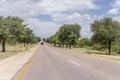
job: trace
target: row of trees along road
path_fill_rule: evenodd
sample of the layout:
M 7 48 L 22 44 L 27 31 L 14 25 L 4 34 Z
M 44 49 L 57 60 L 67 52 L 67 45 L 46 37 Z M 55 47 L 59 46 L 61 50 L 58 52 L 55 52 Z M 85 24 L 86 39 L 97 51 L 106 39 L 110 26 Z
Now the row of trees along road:
M 56 46 L 56 45 L 62 47 L 69 47 L 71 49 L 72 44 L 74 48 L 77 44 L 78 47 L 78 44 L 82 46 L 87 46 L 85 45 L 92 47 L 94 45 L 98 44 L 98 43 L 103 46 L 105 46 L 102 48 L 107 48 L 108 50 L 108 54 L 111 54 L 111 47 L 113 42 L 119 42 L 120 40 L 120 23 L 116 21 L 111 18 L 102 18 L 104 19 L 96 20 L 89 26 L 91 26 L 91 30 L 93 33 L 93 37 L 92 35 L 91 39 L 87 39 L 87 38 L 80 39 L 80 29 L 81 29 L 80 25 L 76 24 L 67 24 L 62 26 L 56 34 L 46 39 L 47 42 L 52 43 Z
M 33 30 L 31 30 L 25 26 L 27 26 L 28 25 L 24 25 L 24 20 L 20 19 L 22 18 L 9 16 L 7 17 L 0 17 L 0 42 L 2 45 L 2 52 L 5 52 L 6 50 L 5 46 L 7 41 L 11 43 L 12 44 L 16 44 L 16 42 L 23 43 L 24 43 L 24 48 L 27 44 L 28 46 L 28 43 L 35 43 L 39 41 L 41 39 L 38 37 L 36 37 L 32 31 Z
M 71 50 L 71 46 L 74 45 L 75 45 L 77 39 L 78 40 L 80 37 L 80 29 L 81 29 L 80 25 L 76 24 L 66 24 L 61 27 L 60 28 L 58 32 L 56 32 L 56 34 L 46 39 L 46 41 L 50 43 L 54 43 L 55 47 L 57 44 L 58 46 L 69 47 Z

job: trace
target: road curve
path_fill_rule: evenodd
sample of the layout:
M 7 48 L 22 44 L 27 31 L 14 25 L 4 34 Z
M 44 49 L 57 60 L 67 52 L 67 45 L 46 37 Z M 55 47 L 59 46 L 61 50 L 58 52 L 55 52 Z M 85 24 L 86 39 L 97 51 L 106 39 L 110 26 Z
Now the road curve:
M 78 54 L 63 50 L 46 45 L 41 45 L 39 49 L 32 62 L 28 69 L 25 73 L 22 79 L 23 80 L 120 80 L 120 64 L 112 63 L 105 60 L 98 59 L 93 57 L 82 54 Z

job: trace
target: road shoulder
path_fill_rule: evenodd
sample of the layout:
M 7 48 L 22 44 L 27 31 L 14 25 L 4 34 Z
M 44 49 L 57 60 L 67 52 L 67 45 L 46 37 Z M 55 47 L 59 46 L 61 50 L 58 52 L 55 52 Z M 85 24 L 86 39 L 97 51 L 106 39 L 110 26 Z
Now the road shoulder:
M 15 73 L 19 73 L 18 72 L 23 66 L 30 58 L 35 52 L 37 50 L 39 46 L 37 46 L 28 51 L 20 53 L 20 54 L 13 56 L 9 58 L 4 59 L 0 61 L 0 80 L 13 80 L 13 77 L 17 74 Z

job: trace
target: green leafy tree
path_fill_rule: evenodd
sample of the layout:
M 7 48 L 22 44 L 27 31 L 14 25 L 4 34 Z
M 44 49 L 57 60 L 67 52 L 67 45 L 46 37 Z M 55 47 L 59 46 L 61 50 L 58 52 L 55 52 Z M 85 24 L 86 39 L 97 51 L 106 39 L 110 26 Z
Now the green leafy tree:
M 30 43 L 34 43 L 39 41 L 39 38 L 35 36 L 33 32 L 28 28 L 27 27 L 23 22 L 25 21 L 21 19 L 22 18 L 9 16 L 4 18 L 2 17 L 0 17 L 0 41 L 2 44 L 2 52 L 5 52 L 6 50 L 6 46 L 5 48 L 6 42 L 12 42 L 13 43 L 20 42 L 24 43 L 24 47 L 26 42 L 27 44 Z
M 6 40 L 8 36 L 9 32 L 9 27 L 7 23 L 7 20 L 2 17 L 0 17 L 0 38 L 2 42 L 2 52 L 5 52 L 5 48 Z
M 68 48 L 68 45 L 71 50 L 71 46 L 75 44 L 76 40 L 78 40 L 80 37 L 80 29 L 81 29 L 80 25 L 76 24 L 70 24 L 66 25 L 63 25 L 58 32 L 58 40 L 63 44 L 63 48 L 65 44 Z
M 56 35 L 52 35 L 50 38 L 50 43 L 53 43 L 55 47 L 57 44 L 57 39 Z
M 75 45 L 77 38 L 77 36 L 72 34 L 73 35 L 69 35 L 67 42 L 68 42 L 69 48 L 70 50 L 71 48 L 72 47 L 70 46 Z
M 110 56 L 111 52 L 111 48 L 112 42 L 116 41 L 120 39 L 120 23 L 111 19 L 112 18 L 103 18 L 105 19 L 97 20 L 96 20 L 92 23 L 91 28 L 91 29 L 93 33 L 92 40 L 95 42 L 103 44 L 101 45 L 106 45 L 106 46 L 108 49 L 108 53 Z
M 77 42 L 76 46 L 79 47 L 91 46 L 92 44 L 90 39 L 86 38 L 81 38 L 83 39 L 77 40 Z
M 7 17 L 9 21 L 9 23 L 10 29 L 9 29 L 12 40 L 12 43 L 16 43 L 16 42 L 19 38 L 22 33 L 23 33 L 24 27 L 23 22 L 24 22 L 21 18 L 17 17 L 13 17 L 9 16 Z

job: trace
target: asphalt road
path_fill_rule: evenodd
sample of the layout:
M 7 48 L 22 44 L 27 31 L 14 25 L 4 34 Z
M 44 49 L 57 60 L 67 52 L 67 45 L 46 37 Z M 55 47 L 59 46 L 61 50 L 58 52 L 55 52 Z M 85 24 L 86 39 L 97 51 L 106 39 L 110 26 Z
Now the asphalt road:
M 102 60 L 89 56 L 82 54 L 73 53 L 68 51 L 62 50 L 57 48 L 51 47 L 47 45 L 42 45 L 44 46 L 40 46 L 39 50 L 33 60 L 27 71 L 25 73 L 22 80 L 120 80 L 120 64 L 112 63 L 108 61 L 104 60 Z

